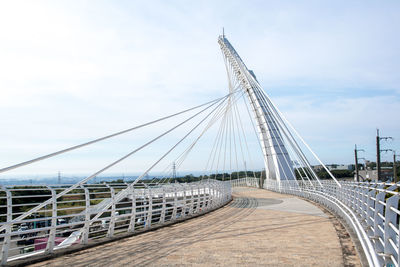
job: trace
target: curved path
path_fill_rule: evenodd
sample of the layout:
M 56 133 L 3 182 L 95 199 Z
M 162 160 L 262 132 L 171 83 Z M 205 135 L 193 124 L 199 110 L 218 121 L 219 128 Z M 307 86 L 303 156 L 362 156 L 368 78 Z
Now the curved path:
M 264 190 L 245 188 L 236 188 L 234 195 L 234 200 L 228 205 L 218 210 L 190 220 L 149 232 L 53 259 L 35 264 L 30 266 L 150 266 L 175 266 L 179 265 L 218 266 L 234 266 L 239 265 L 252 266 L 259 265 L 266 266 L 341 266 L 345 265 L 360 266 L 358 257 L 352 256 L 351 265 L 343 254 L 344 249 L 329 215 L 324 213 L 317 207 L 303 200 L 291 196 L 278 194 Z

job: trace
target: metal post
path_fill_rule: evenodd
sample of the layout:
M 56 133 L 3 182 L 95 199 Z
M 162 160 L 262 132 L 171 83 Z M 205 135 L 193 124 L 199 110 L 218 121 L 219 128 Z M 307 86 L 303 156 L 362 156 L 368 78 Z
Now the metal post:
M 177 192 L 177 188 L 175 185 L 173 189 L 174 191 L 174 200 L 172 216 L 171 220 L 176 220 L 177 213 L 178 199 Z
M 148 192 L 148 200 L 149 198 L 148 204 L 148 208 L 146 224 L 145 228 L 147 229 L 151 227 L 152 215 L 153 198 L 151 189 L 149 187 Z
M 6 193 L 7 203 L 7 223 L 5 226 L 5 231 L 6 237 L 5 235 L 2 248 L 1 261 L 1 265 L 4 266 L 7 264 L 9 248 L 10 248 L 11 239 L 12 223 L 11 224 L 12 218 L 12 195 L 10 191 L 5 188 L 3 189 Z
M 130 232 L 134 232 L 135 228 L 136 216 L 136 199 L 134 187 L 131 187 L 132 202 L 131 215 L 130 222 L 128 230 Z
M 108 232 L 107 233 L 107 237 L 113 237 L 114 233 L 115 223 L 115 218 L 116 214 L 115 213 L 116 209 L 115 196 L 115 192 L 114 188 L 108 185 L 106 186 L 109 187 L 111 195 L 111 199 L 112 203 L 111 208 L 111 216 L 109 224 Z
M 88 188 L 87 188 L 82 185 L 81 184 L 81 188 L 84 190 L 85 198 L 85 222 L 83 230 L 83 237 L 81 242 L 85 245 L 88 244 L 88 240 L 90 227 L 90 196 Z
M 47 244 L 46 251 L 47 253 L 51 253 L 53 251 L 55 243 L 55 238 L 57 223 L 57 204 L 56 191 L 52 188 L 48 187 L 51 192 L 52 198 L 52 212 L 51 227 Z M 46 221 L 47 223 L 47 219 L 46 217 Z
M 192 215 L 194 210 L 194 194 L 193 185 L 190 185 L 190 189 L 191 197 L 190 201 L 189 214 Z
M 201 188 L 199 184 L 197 187 L 197 204 L 195 212 L 198 213 L 200 210 L 201 212 L 201 206 L 200 208 L 201 202 L 201 198 L 202 200 L 201 196 L 200 191 L 201 193 Z
M 181 217 L 186 217 L 186 213 L 187 201 L 186 191 L 186 187 L 184 185 L 183 190 L 183 204 L 181 213 Z
M 162 191 L 162 207 L 160 219 L 160 223 L 163 224 L 165 222 L 166 206 L 166 196 L 165 189 L 163 186 Z

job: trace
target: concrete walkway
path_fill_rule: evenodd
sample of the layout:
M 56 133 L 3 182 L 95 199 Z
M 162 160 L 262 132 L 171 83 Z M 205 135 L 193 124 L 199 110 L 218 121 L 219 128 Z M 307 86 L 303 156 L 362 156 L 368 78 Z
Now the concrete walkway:
M 175 266 L 179 265 L 202 266 L 312 266 L 360 266 L 359 260 L 353 256 L 351 265 L 344 258 L 342 244 L 335 229 L 332 218 L 310 203 L 291 196 L 278 194 L 264 190 L 245 188 L 235 189 L 234 201 L 220 209 L 200 217 L 142 234 L 36 264 L 31 266 L 145 266 Z

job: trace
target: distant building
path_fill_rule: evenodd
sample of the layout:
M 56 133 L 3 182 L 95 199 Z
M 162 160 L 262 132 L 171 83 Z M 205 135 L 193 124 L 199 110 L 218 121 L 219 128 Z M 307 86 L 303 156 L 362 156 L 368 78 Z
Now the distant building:
M 330 164 L 332 165 L 327 165 L 327 168 L 330 170 L 352 170 L 353 166 L 352 168 L 352 165 L 346 165 L 340 164 L 342 165 Z
M 359 170 L 359 174 L 361 178 L 361 180 L 367 180 L 374 181 L 374 182 L 378 181 L 377 174 L 377 170 L 374 170 L 369 169 L 365 170 Z M 393 179 L 393 169 L 389 167 L 390 168 L 383 168 L 382 166 L 381 173 L 381 181 L 392 181 Z
M 337 164 L 327 164 L 329 165 L 325 165 L 330 171 L 337 170 L 353 170 L 353 165 Z M 324 169 L 322 165 L 317 165 L 313 166 L 314 171 L 320 171 Z

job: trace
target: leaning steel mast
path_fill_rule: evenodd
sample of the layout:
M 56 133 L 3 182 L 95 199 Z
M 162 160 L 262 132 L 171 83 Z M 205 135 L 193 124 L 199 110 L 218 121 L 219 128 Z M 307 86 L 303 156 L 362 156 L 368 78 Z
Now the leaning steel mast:
M 273 111 L 267 103 L 261 87 L 252 71 L 248 69 L 236 51 L 224 35 L 221 35 L 218 40 L 226 62 L 229 66 L 233 73 L 237 83 L 246 94 L 249 101 L 256 120 L 260 143 L 262 148 L 267 180 L 276 180 L 279 182 L 283 180 L 296 180 L 292 161 L 286 148 L 280 131 L 276 119 L 272 114 Z

